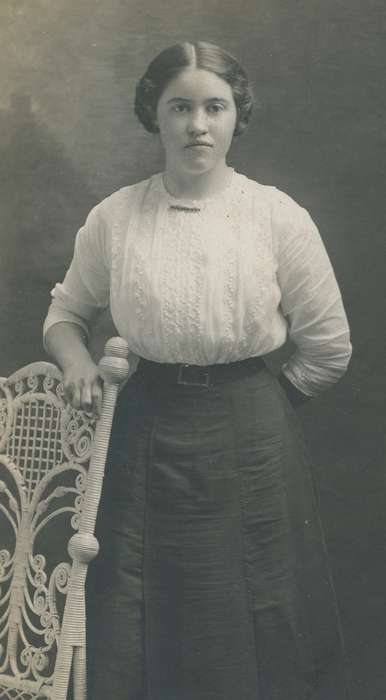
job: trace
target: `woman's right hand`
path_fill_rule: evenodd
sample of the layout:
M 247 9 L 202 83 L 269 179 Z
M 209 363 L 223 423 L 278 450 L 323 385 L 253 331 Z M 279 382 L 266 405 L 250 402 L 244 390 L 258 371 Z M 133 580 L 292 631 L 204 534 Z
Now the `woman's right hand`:
M 103 382 L 98 367 L 91 358 L 79 358 L 63 368 L 63 383 L 65 399 L 76 409 L 80 409 L 92 414 L 97 418 L 100 416 L 102 401 L 102 392 Z
M 98 367 L 94 362 L 85 344 L 85 335 L 83 329 L 75 323 L 64 321 L 53 324 L 48 330 L 45 337 L 46 348 L 61 368 L 63 375 L 63 383 L 65 399 L 77 410 L 81 409 L 98 417 L 100 416 L 102 401 L 102 390 L 103 382 Z

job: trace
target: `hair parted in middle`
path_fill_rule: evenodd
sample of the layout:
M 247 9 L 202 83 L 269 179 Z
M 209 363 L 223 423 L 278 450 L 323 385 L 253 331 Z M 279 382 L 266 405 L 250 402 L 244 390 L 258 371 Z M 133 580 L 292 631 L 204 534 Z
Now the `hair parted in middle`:
M 232 90 L 237 112 L 237 117 L 234 136 L 241 135 L 247 126 L 253 107 L 253 97 L 246 73 L 235 58 L 218 46 L 207 42 L 200 41 L 193 43 L 186 42 L 178 43 L 165 49 L 155 57 L 136 86 L 135 105 L 135 113 L 146 130 L 152 133 L 158 133 L 159 131 L 156 120 L 156 114 L 158 101 L 169 82 L 185 69 L 199 69 L 214 73 L 228 83 Z

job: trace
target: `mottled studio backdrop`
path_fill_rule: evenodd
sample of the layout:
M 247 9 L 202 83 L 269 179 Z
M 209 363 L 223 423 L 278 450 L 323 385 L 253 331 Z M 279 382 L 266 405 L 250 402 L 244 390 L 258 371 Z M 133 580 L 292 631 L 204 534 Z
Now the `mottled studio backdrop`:
M 70 259 L 74 236 L 92 205 L 116 189 L 141 179 L 163 167 L 157 137 L 145 133 L 132 114 L 134 83 L 156 52 L 179 39 L 204 39 L 220 44 L 238 56 L 250 75 L 259 102 L 252 128 L 232 147 L 231 163 L 252 178 L 279 186 L 308 208 L 318 224 L 340 282 L 352 328 L 354 355 L 350 371 L 341 383 L 324 396 L 300 410 L 320 479 L 323 515 L 354 676 L 356 700 L 384 700 L 386 693 L 386 535 L 385 380 L 386 330 L 385 210 L 386 94 L 386 6 L 384 0 L 190 0 L 0 0 L 0 374 L 5 375 L 25 363 L 42 358 L 41 327 L 53 283 L 61 278 Z M 99 323 L 95 347 L 100 348 L 102 335 L 109 332 L 108 320 Z

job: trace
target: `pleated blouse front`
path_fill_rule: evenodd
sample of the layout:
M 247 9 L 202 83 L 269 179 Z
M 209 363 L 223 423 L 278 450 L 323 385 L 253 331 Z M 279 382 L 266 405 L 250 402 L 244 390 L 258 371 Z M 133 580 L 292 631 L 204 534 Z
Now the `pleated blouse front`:
M 296 387 L 308 395 L 315 394 L 337 380 L 346 369 L 351 353 L 348 325 L 335 275 L 318 231 L 307 211 L 274 187 L 264 186 L 234 171 L 231 183 L 224 191 L 208 199 L 192 201 L 172 198 L 164 187 L 161 174 L 116 192 L 95 207 L 78 233 L 73 260 L 63 282 L 56 285 L 52 293 L 53 299 L 45 324 L 45 333 L 55 322 L 66 321 L 78 322 L 85 330 L 97 311 L 109 306 L 118 331 L 127 341 L 133 357 L 142 357 L 159 362 L 200 364 L 225 363 L 268 353 L 281 346 L 289 333 L 297 349 L 283 370 Z

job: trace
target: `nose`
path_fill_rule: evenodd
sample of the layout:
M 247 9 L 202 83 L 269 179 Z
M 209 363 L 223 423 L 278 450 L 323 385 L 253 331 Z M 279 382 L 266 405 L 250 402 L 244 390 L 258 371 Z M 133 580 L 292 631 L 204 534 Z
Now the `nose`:
M 191 136 L 196 136 L 201 135 L 207 133 L 208 129 L 206 114 L 203 110 L 195 110 L 191 112 L 191 116 L 188 127 Z

